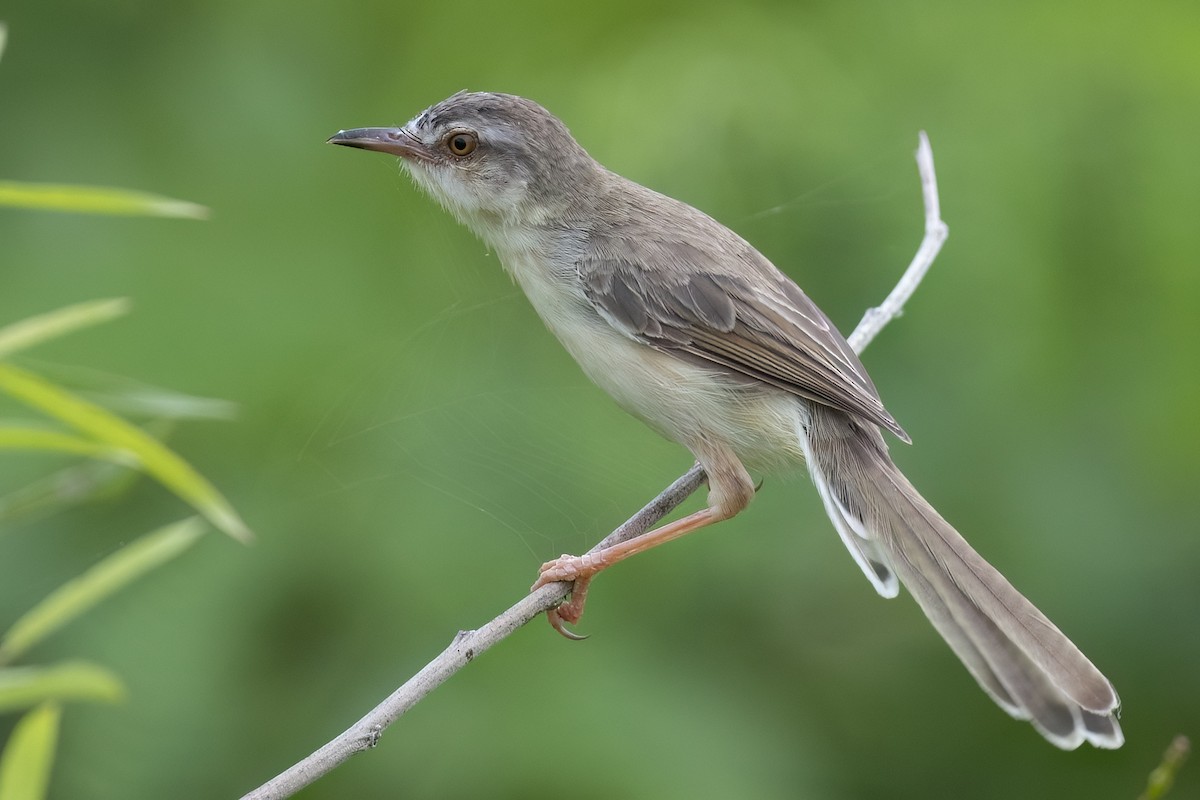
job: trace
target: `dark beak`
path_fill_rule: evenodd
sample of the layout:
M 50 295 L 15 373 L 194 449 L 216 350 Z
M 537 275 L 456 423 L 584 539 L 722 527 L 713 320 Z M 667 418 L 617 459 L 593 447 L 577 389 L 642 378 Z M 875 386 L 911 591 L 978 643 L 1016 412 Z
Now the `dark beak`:
M 360 129 L 343 130 L 328 139 L 327 143 L 386 153 L 408 159 L 427 159 L 428 155 L 423 142 L 404 128 L 358 128 Z

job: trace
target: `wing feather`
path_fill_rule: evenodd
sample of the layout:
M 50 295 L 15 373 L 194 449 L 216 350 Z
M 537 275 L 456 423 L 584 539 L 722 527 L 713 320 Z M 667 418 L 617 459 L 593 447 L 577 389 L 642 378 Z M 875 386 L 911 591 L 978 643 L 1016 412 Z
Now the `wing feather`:
M 906 433 L 885 409 L 872 382 L 854 351 L 820 309 L 790 280 L 740 237 L 694 209 L 681 205 L 684 224 L 673 226 L 671 235 L 656 239 L 622 237 L 618 234 L 591 237 L 577 266 L 586 297 L 615 328 L 650 347 L 775 386 L 788 392 L 863 417 L 908 441 Z M 701 236 L 714 247 L 698 245 Z

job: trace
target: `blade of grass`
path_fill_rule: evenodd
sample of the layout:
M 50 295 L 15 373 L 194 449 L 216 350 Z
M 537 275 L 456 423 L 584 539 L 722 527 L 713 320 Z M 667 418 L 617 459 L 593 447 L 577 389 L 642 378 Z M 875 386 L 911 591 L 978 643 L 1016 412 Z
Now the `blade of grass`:
M 53 703 L 46 703 L 25 715 L 18 721 L 0 758 L 0 800 L 42 800 L 46 795 L 57 744 L 61 707 Z
M 226 400 L 190 395 L 88 367 L 22 358 L 21 364 L 46 379 L 66 388 L 76 394 L 116 413 L 141 417 L 158 417 L 167 420 L 229 420 L 237 416 L 237 404 Z
M 219 529 L 241 541 L 249 542 L 253 534 L 217 489 L 181 458 L 144 431 L 103 409 L 76 396 L 33 374 L 9 364 L 0 363 L 0 391 L 114 447 L 132 452 L 141 462 L 145 471 L 195 508 Z
M 2 57 L 5 48 L 7 35 L 7 26 L 2 22 L 0 22 L 0 57 Z
M 209 215 L 209 209 L 197 204 L 150 193 L 108 187 L 0 181 L 0 206 L 83 213 L 131 216 L 152 216 L 197 219 L 206 219 Z
M 124 466 L 139 467 L 140 463 L 135 455 L 129 451 L 113 447 L 105 443 L 78 437 L 56 431 L 30 427 L 0 426 L 0 449 L 13 449 L 70 453 L 113 462 Z
M 33 346 L 47 340 L 59 337 L 79 329 L 109 321 L 128 312 L 131 304 L 127 298 L 117 298 L 83 302 L 25 319 L 0 328 L 0 358 L 5 358 L 13 353 Z
M 0 714 L 31 707 L 47 701 L 77 701 L 115 703 L 123 701 L 126 695 L 125 688 L 118 677 L 106 668 L 86 662 L 74 661 L 49 666 L 27 667 L 0 669 Z
M 14 523 L 41 517 L 60 509 L 95 502 L 114 500 L 129 490 L 142 476 L 141 470 L 107 461 L 84 460 L 43 476 L 0 497 L 0 536 L 12 528 Z M 151 420 L 144 425 L 147 432 L 161 441 L 166 439 L 175 425 L 171 420 Z
M 10 663 L 32 646 L 142 575 L 182 553 L 204 532 L 205 526 L 198 518 L 189 518 L 154 531 L 112 553 L 77 577 L 62 585 L 16 621 L 0 640 L 0 664 Z
M 1187 736 L 1181 734 L 1175 737 L 1164 754 L 1161 762 L 1150 774 L 1145 791 L 1139 796 L 1138 800 L 1159 800 L 1167 795 L 1174 783 L 1176 775 L 1187 759 L 1190 749 L 1190 741 Z
M 64 468 L 0 496 L 0 535 L 4 534 L 14 523 L 38 518 L 63 508 L 117 497 L 134 484 L 141 475 L 140 471 L 119 466 L 109 462 L 83 461 Z

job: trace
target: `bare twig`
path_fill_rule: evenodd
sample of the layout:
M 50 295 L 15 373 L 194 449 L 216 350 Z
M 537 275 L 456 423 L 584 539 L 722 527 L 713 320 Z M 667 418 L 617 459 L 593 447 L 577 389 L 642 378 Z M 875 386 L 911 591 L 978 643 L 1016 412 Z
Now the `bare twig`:
M 922 280 L 935 259 L 948 235 L 948 227 L 941 218 L 939 200 L 931 146 L 925 131 L 920 131 L 916 156 L 921 180 L 925 211 L 925 235 L 911 263 L 892 291 L 881 305 L 868 310 L 854 331 L 848 338 L 848 343 L 860 354 L 866 347 L 887 324 L 901 314 L 904 306 Z
M 242 800 L 274 800 L 290 797 L 355 754 L 374 747 L 385 728 L 468 663 L 535 617 L 559 605 L 570 591 L 571 583 L 554 583 L 534 591 L 477 630 L 459 632 L 448 647 L 374 709 L 333 740 L 266 783 L 243 796 Z M 880 306 L 869 310 L 847 341 L 860 353 L 891 320 L 898 316 L 931 265 L 949 232 L 940 215 L 932 153 L 926 134 L 922 130 L 917 155 L 925 206 L 925 236 L 913 260 L 892 292 Z M 706 478 L 699 465 L 695 465 L 647 505 L 588 552 L 596 551 L 645 533 L 697 490 Z

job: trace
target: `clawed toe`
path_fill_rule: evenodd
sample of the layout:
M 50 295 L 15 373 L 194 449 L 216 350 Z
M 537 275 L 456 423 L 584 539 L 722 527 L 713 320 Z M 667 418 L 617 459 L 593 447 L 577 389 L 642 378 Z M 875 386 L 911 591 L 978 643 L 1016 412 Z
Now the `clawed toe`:
M 557 608 L 546 611 L 548 623 L 560 634 L 567 639 L 574 641 L 581 641 L 589 638 L 588 635 L 579 634 L 566 627 L 567 621 Z
M 565 626 L 577 624 L 582 615 L 592 575 L 584 575 L 574 579 L 570 595 L 564 602 L 546 612 L 549 624 L 560 634 L 569 640 L 578 641 L 588 638 L 569 629 Z M 541 586 L 563 580 L 552 569 L 548 569 L 563 559 L 543 565 L 543 571 L 533 588 L 535 590 Z
M 551 583 L 567 581 L 574 581 L 580 577 L 580 557 L 564 554 L 558 558 L 542 564 L 539 570 L 539 576 L 529 591 L 535 591 L 540 588 Z

